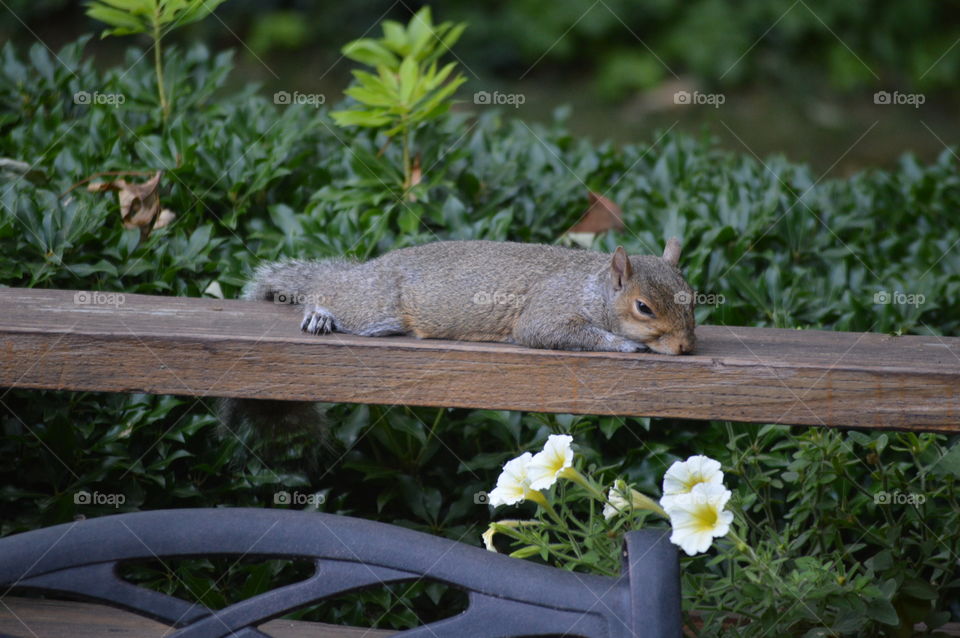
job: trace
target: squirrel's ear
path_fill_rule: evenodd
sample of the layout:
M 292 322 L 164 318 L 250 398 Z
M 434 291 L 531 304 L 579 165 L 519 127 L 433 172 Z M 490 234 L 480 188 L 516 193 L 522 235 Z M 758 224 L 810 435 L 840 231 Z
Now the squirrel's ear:
M 622 246 L 618 246 L 613 255 L 611 262 L 611 277 L 614 290 L 619 291 L 625 286 L 627 281 L 632 277 L 632 268 L 628 257 Z
M 676 267 L 678 265 L 681 253 L 681 246 L 678 239 L 676 237 L 672 237 L 667 241 L 662 259 L 669 264 Z

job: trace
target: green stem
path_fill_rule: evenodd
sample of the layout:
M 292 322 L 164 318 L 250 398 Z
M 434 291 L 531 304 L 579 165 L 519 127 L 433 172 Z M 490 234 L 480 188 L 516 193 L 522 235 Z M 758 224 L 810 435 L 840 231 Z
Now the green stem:
M 737 544 L 738 549 L 745 548 L 746 552 L 755 564 L 759 564 L 759 559 L 751 546 L 738 536 L 731 527 L 731 528 L 726 535 Z
M 582 487 L 595 499 L 605 503 L 607 502 L 606 496 L 594 484 L 572 467 L 568 467 L 563 469 L 559 476 L 570 480 L 578 484 Z
M 561 527 L 565 527 L 563 521 L 556 511 L 543 494 L 542 492 L 528 489 L 524 495 L 525 500 L 530 500 L 541 506 Z
M 409 139 L 409 133 L 407 127 L 404 122 L 402 129 L 402 153 L 403 175 L 403 187 L 405 197 L 407 192 L 411 188 L 412 174 L 412 170 L 410 158 Z
M 440 422 L 445 413 L 444 408 L 439 408 L 436 416 L 433 421 L 416 460 L 416 465 L 419 466 L 423 456 L 427 449 L 427 445 L 433 437 Z M 412 409 L 410 414 L 413 414 Z
M 164 125 L 169 117 L 169 106 L 166 99 L 164 84 L 162 64 L 161 39 L 162 38 L 160 26 L 159 13 L 159 5 L 155 9 L 153 24 L 154 56 L 155 71 L 157 79 L 157 85 L 162 115 Z

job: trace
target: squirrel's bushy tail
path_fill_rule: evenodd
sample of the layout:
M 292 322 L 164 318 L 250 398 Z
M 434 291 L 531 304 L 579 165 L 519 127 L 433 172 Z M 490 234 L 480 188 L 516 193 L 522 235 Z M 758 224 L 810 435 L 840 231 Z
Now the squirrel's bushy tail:
M 290 299 L 294 299 L 322 291 L 324 282 L 357 266 L 357 262 L 339 258 L 320 260 L 303 260 L 291 259 L 263 264 L 256 269 L 250 283 L 246 286 L 242 295 L 244 299 L 260 301 L 274 301 L 278 295 L 287 295 L 290 297 L 282 303 L 291 303 Z
M 305 435 L 326 447 L 330 445 L 322 404 L 314 402 L 226 398 L 219 400 L 217 408 L 221 435 L 238 437 L 242 441 L 275 441 L 279 443 L 292 436 Z M 340 258 L 313 261 L 293 259 L 266 263 L 258 267 L 242 295 L 244 299 L 255 301 L 272 301 L 282 303 L 297 303 L 322 289 L 323 283 L 356 266 L 356 262 Z
M 309 471 L 315 470 L 328 458 L 335 447 L 333 438 L 329 435 L 329 426 L 325 413 L 325 404 L 313 402 L 225 398 L 218 401 L 217 407 L 219 423 L 218 434 L 223 439 L 236 439 L 241 444 L 235 447 L 232 463 L 242 466 L 252 461 L 269 463 L 275 459 L 288 459 L 293 452 Z

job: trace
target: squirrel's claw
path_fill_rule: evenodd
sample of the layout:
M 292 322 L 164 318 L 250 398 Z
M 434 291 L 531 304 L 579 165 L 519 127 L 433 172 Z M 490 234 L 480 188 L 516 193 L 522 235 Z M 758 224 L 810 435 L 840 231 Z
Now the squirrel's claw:
M 326 334 L 335 331 L 335 322 L 332 313 L 328 310 L 324 308 L 316 306 L 309 306 L 305 311 L 303 319 L 300 326 L 300 330 L 313 334 Z

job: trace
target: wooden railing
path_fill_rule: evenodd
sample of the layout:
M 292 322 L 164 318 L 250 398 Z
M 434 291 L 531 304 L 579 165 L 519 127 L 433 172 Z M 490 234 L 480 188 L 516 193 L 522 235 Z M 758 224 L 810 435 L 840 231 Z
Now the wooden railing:
M 745 421 L 750 422 L 960 432 L 960 338 L 714 326 L 699 327 L 696 354 L 678 357 L 653 354 L 589 353 L 535 350 L 502 344 L 304 334 L 299 331 L 299 308 L 276 304 L 94 292 L 0 288 L 0 387 L 414 405 Z M 243 512 L 181 510 L 110 517 L 78 523 L 90 541 L 70 524 L 0 539 L 0 591 L 18 586 L 83 596 L 138 612 L 163 624 L 89 604 L 16 598 L 0 594 L 0 633 L 66 636 L 141 636 L 179 627 L 174 635 L 355 636 L 359 630 L 271 619 L 291 606 L 276 590 L 218 612 L 147 592 L 116 580 L 113 564 L 145 549 L 124 532 L 147 520 L 140 534 L 149 535 L 165 524 L 175 536 L 184 517 L 219 530 L 223 538 L 207 548 L 195 534 L 182 543 L 153 539 L 170 556 L 217 552 L 251 531 L 237 519 Z M 621 602 L 581 612 L 596 625 L 546 625 L 560 633 L 608 637 L 634 635 L 673 636 L 680 632 L 679 581 L 675 548 L 648 532 L 632 532 L 627 543 L 654 543 L 657 567 L 626 562 L 623 577 L 604 583 L 538 567 L 528 589 L 550 593 L 559 580 L 592 596 L 595 590 L 615 591 Z M 410 636 L 485 635 L 498 620 L 508 632 L 537 633 L 523 607 L 542 603 L 519 596 L 504 603 L 496 588 L 506 570 L 526 564 L 404 530 L 410 537 L 403 550 L 449 543 L 451 555 L 422 573 L 471 588 L 474 614 L 411 630 Z M 343 550 L 332 540 L 304 552 L 301 548 L 324 534 L 314 530 L 275 545 L 269 555 L 282 555 L 287 547 L 300 548 L 298 556 L 321 562 Z M 372 555 L 404 555 L 388 547 L 390 533 L 375 531 L 369 535 Z M 316 527 L 320 519 L 279 511 L 275 525 Z M 550 617 L 560 623 L 573 611 L 568 600 Z M 275 509 L 248 514 L 269 527 Z M 236 533 L 222 529 L 222 516 L 233 517 Z M 361 571 L 371 568 L 350 545 Z M 463 561 L 477 562 L 474 572 L 461 572 Z M 478 573 L 492 570 L 490 590 Z M 378 524 L 345 519 L 344 526 Z M 463 578 L 437 576 L 446 568 Z M 515 605 L 506 616 L 495 605 Z M 50 533 L 66 539 L 48 542 Z
M 503 344 L 454 342 L 397 337 L 366 338 L 340 334 L 317 336 L 300 333 L 298 307 L 241 301 L 0 288 L 0 386 L 7 387 L 439 406 L 568 413 L 610 414 L 811 425 L 892 428 L 947 432 L 960 432 L 960 338 L 716 326 L 699 326 L 696 354 L 678 357 L 652 354 L 589 353 L 536 350 Z

